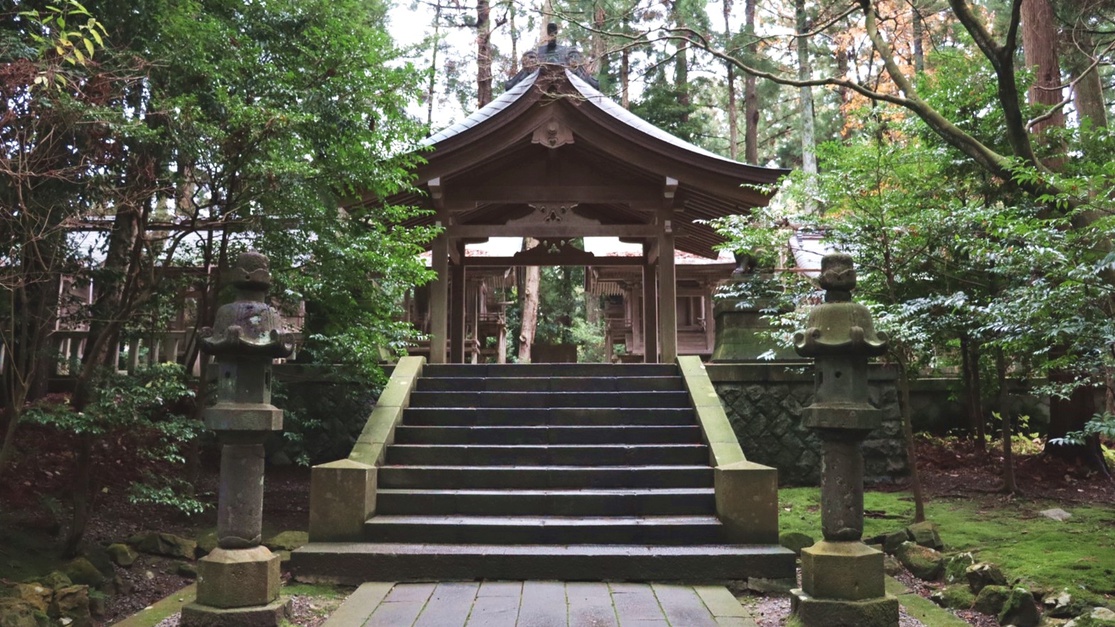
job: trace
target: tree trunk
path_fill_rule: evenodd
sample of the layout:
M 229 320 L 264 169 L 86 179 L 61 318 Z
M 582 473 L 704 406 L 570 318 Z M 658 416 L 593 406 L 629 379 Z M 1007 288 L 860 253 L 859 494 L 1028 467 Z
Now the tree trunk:
M 736 86 L 734 66 L 729 63 L 726 67 L 727 106 L 729 138 L 729 156 L 733 159 L 738 159 L 738 116 Z M 723 0 L 723 14 L 725 30 L 725 38 L 730 41 L 732 37 L 731 20 L 731 14 L 732 4 L 731 0 Z
M 1075 45 L 1065 46 L 1066 54 L 1066 65 L 1072 80 L 1076 83 L 1073 92 L 1074 103 L 1081 121 L 1090 120 L 1094 129 L 1108 126 L 1107 109 L 1103 92 L 1104 88 L 1098 67 L 1091 68 L 1092 59 L 1080 49 L 1089 50 L 1093 48 L 1092 34 L 1086 29 L 1081 28 L 1072 32 L 1072 37 L 1076 39 L 1080 48 Z
M 912 52 L 915 72 L 920 73 L 924 72 L 924 51 L 923 47 L 924 35 L 924 23 L 922 18 L 920 9 L 915 2 L 911 2 L 912 22 L 912 34 L 913 38 L 912 47 Z
M 438 71 L 437 60 L 438 62 L 438 54 L 441 43 L 440 39 L 440 24 L 442 8 L 440 0 L 436 0 L 434 6 L 434 28 L 430 70 L 427 85 L 427 120 L 426 124 L 428 128 L 432 127 L 433 121 L 433 113 L 436 94 L 436 82 Z
M 980 359 L 978 344 L 965 334 L 961 339 L 962 374 L 967 400 L 966 404 L 969 422 L 969 427 L 977 449 L 986 453 L 986 445 L 985 422 L 983 410 L 980 369 L 979 363 Z
M 675 60 L 675 85 L 677 100 L 682 112 L 678 122 L 684 125 L 690 121 L 690 110 L 691 100 L 690 87 L 688 79 L 688 59 L 687 55 L 688 43 L 685 39 L 678 39 Z M 686 17 L 681 12 L 678 0 L 674 0 L 672 4 L 674 14 L 673 20 L 676 27 L 684 29 L 686 25 Z
M 759 116 L 759 108 L 756 77 L 750 73 L 745 76 L 744 95 L 744 111 L 746 119 L 744 161 L 751 164 L 758 163 L 757 143 Z M 755 63 L 758 50 L 755 33 L 756 0 L 745 0 L 745 30 L 748 41 L 746 48 L 749 62 Z
M 597 0 L 593 13 L 595 31 L 592 35 L 592 58 L 589 65 L 589 73 L 595 75 L 601 80 L 605 80 L 606 77 L 601 76 L 601 70 L 604 66 L 604 61 L 606 54 L 606 44 L 603 33 L 606 25 L 606 8 L 602 1 Z
M 539 293 L 541 274 L 541 268 L 537 266 L 525 266 L 524 271 L 524 285 L 520 300 L 522 312 L 518 359 L 520 363 L 529 363 L 531 359 L 531 351 L 535 336 L 539 304 Z M 527 237 L 523 242 L 523 249 L 527 250 L 541 244 L 536 239 Z
M 899 381 L 899 390 L 900 408 L 903 424 L 903 434 L 910 472 L 910 486 L 915 508 L 914 522 L 923 522 L 925 518 L 925 501 L 917 463 L 916 447 L 912 425 L 912 413 L 910 397 L 910 390 L 911 386 L 908 369 L 903 359 L 899 359 L 900 376 Z
M 814 106 L 811 86 L 800 87 L 801 111 L 801 128 L 802 170 L 805 177 L 805 200 L 803 205 L 808 213 L 818 213 L 822 209 L 815 203 L 815 180 L 818 171 L 815 148 Z M 803 35 L 809 30 L 809 23 L 806 12 L 805 0 L 795 0 L 796 26 L 798 33 L 797 42 L 798 74 L 799 80 L 809 80 L 812 75 L 809 59 L 808 46 L 809 38 Z
M 478 106 L 483 107 L 492 101 L 492 68 L 490 18 L 490 0 L 477 0 L 477 68 Z
M 998 405 L 1002 426 L 1001 430 L 1003 461 L 1002 477 L 1003 481 L 1003 492 L 1010 494 L 1017 492 L 1013 463 L 1012 434 L 1009 395 L 1007 384 L 1007 363 L 1002 348 L 996 348 L 996 367 L 998 382 Z
M 1023 0 L 1021 9 L 1023 50 L 1025 63 L 1034 72 L 1034 82 L 1029 89 L 1029 99 L 1032 104 L 1051 106 L 1058 104 L 1061 100 L 1061 78 L 1057 50 L 1057 39 L 1056 20 L 1050 0 Z M 1047 127 L 1064 127 L 1065 121 L 1063 113 L 1059 110 L 1049 118 L 1032 126 L 1031 132 L 1039 137 Z
M 630 58 L 629 47 L 623 46 L 621 53 L 621 69 L 620 73 L 621 87 L 621 106 L 626 110 L 630 110 L 630 84 L 629 80 L 630 68 Z

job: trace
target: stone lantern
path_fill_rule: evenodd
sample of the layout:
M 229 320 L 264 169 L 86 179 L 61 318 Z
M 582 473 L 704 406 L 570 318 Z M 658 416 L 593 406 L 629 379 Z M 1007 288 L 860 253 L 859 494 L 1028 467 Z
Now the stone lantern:
M 805 330 L 795 333 L 794 344 L 799 355 L 815 359 L 815 394 L 813 404 L 802 411 L 804 425 L 816 431 L 823 444 L 821 478 L 821 511 L 823 540 L 801 552 L 802 588 L 792 592 L 793 615 L 805 627 L 878 627 L 898 625 L 898 600 L 885 594 L 884 586 L 883 553 L 862 543 L 864 507 L 863 502 L 864 465 L 860 445 L 867 435 L 881 424 L 882 412 L 868 404 L 868 358 L 886 352 L 886 335 L 875 332 L 870 310 L 850 299 L 857 280 L 851 256 L 844 254 L 831 254 L 823 257 L 820 284 L 826 292 L 824 303 L 812 309 Z
M 218 547 L 198 562 L 197 602 L 184 607 L 181 620 L 184 625 L 277 625 L 286 614 L 287 604 L 279 598 L 280 576 L 280 557 L 261 545 L 264 468 L 264 441 L 270 432 L 282 430 L 282 411 L 271 404 L 272 360 L 292 353 L 291 337 L 283 332 L 281 317 L 265 300 L 271 282 L 267 257 L 254 251 L 241 254 L 229 276 L 236 293 L 236 301 L 219 307 L 213 329 L 202 329 L 201 350 L 217 359 L 217 403 L 204 411 L 205 425 L 217 432 L 221 450 L 220 482 L 218 501 Z

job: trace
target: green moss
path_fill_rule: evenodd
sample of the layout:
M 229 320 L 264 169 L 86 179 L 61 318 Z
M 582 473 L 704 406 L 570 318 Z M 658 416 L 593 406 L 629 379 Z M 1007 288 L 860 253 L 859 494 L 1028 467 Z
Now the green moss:
M 282 587 L 281 594 L 288 597 L 293 596 L 305 596 L 332 599 L 343 599 L 353 593 L 353 587 L 337 586 L 326 584 L 290 583 Z
M 1115 509 L 1105 506 L 1067 505 L 1045 501 L 992 499 L 937 499 L 927 503 L 927 518 L 940 525 L 940 533 L 951 552 L 971 551 L 979 561 L 993 562 L 1001 566 L 1009 579 L 1025 579 L 1053 589 L 1071 588 L 1092 602 L 1100 603 L 1104 594 L 1115 594 L 1115 535 L 1109 532 L 1115 522 Z M 780 490 L 780 531 L 817 534 L 820 528 L 819 490 L 815 488 L 790 488 Z M 865 537 L 886 533 L 913 519 L 913 503 L 907 493 L 867 492 L 865 496 L 865 508 L 869 513 L 865 521 Z M 1038 511 L 1061 505 L 1074 515 L 1069 521 L 1059 522 L 1040 516 Z

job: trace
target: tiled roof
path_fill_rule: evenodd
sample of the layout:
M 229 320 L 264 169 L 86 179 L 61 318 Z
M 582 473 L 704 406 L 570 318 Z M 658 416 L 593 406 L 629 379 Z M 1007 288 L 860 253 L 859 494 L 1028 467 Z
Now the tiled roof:
M 424 146 L 431 146 L 457 135 L 480 124 L 484 121 L 500 112 L 528 91 L 534 84 L 539 74 L 537 70 L 489 103 L 459 122 L 454 124 L 427 138 L 420 143 Z

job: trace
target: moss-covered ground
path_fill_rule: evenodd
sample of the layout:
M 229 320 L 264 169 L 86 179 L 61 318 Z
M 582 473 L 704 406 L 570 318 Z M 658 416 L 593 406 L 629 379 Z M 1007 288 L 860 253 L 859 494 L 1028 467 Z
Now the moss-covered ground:
M 1115 597 L 1115 508 L 1109 505 L 1059 504 L 1055 502 L 1005 498 L 997 495 L 982 495 L 963 498 L 938 498 L 926 502 L 927 519 L 938 524 L 948 553 L 970 551 L 980 560 L 999 564 L 1010 579 L 1019 579 L 1056 590 L 1064 588 L 1109 604 Z M 913 502 L 907 493 L 867 492 L 865 496 L 865 537 L 900 529 L 913 519 Z M 785 488 L 780 491 L 780 526 L 782 531 L 797 531 L 819 537 L 820 529 L 819 489 L 815 488 Z M 1061 522 L 1041 516 L 1040 511 L 1059 507 L 1071 513 L 1071 519 Z

